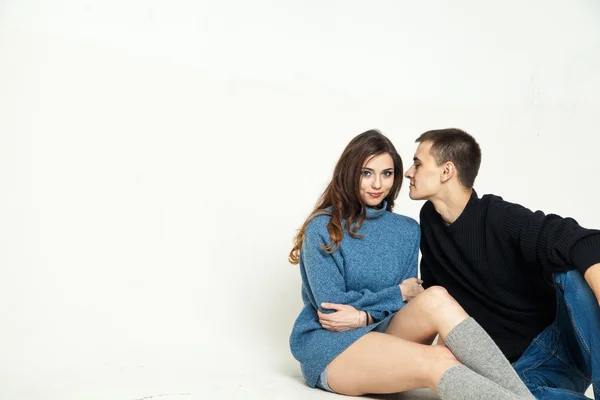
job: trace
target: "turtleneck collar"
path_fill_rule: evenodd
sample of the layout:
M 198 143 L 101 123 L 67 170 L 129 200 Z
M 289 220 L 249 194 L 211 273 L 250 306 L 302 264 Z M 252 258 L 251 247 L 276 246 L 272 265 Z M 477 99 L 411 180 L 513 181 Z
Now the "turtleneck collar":
M 375 219 L 380 217 L 385 214 L 385 213 L 387 209 L 387 203 L 385 200 L 380 204 L 381 208 L 376 208 L 366 207 L 366 219 Z

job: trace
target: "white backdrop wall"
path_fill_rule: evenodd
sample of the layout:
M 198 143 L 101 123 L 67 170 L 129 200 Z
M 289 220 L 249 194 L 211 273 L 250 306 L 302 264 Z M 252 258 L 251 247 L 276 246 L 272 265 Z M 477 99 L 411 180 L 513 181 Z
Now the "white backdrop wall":
M 298 366 L 289 353 L 288 334 L 301 305 L 299 272 L 285 261 L 295 233 L 330 178 L 334 164 L 349 140 L 362 131 L 377 127 L 393 141 L 409 167 L 418 134 L 433 128 L 459 127 L 473 134 L 481 144 L 484 160 L 476 188 L 480 194 L 492 192 L 535 209 L 572 216 L 585 226 L 600 227 L 597 205 L 600 90 L 600 3 L 594 0 L 363 2 L 356 1 L 232 2 L 141 0 L 76 1 L 6 0 L 0 3 L 0 355 L 0 399 L 133 398 L 162 391 L 206 398 L 230 398 L 255 393 L 249 387 L 259 381 L 260 390 L 283 395 L 302 385 Z M 403 188 L 395 211 L 417 218 L 421 203 L 410 201 Z

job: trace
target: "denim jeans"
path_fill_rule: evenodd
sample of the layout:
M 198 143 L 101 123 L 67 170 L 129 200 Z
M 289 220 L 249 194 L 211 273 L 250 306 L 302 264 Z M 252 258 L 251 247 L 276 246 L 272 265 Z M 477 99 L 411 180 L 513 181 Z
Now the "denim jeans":
M 568 272 L 554 274 L 557 303 L 557 309 L 555 321 L 537 336 L 519 359 L 513 365 L 522 380 L 537 399 L 551 400 L 558 399 L 588 399 L 584 394 L 592 383 L 596 400 L 600 399 L 600 308 L 598 301 L 579 271 L 573 270 Z

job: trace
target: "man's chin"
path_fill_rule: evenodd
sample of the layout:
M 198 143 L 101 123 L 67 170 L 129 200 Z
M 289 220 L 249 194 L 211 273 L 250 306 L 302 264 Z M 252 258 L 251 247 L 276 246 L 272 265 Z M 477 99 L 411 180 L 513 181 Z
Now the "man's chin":
M 409 198 L 412 200 L 424 200 L 424 197 L 419 195 L 415 193 L 409 192 Z

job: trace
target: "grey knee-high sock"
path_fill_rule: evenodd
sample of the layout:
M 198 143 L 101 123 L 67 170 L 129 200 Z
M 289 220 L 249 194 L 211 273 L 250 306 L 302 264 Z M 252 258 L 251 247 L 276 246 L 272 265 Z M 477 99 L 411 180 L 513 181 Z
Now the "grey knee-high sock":
M 443 375 L 438 384 L 438 394 L 442 400 L 517 400 L 536 399 L 530 394 L 527 396 L 521 396 L 502 387 L 496 383 L 476 373 L 463 365 L 459 365 L 448 369 Z
M 528 398 L 534 398 L 517 374 L 512 366 L 498 347 L 487 333 L 474 319 L 470 317 L 460 323 L 451 330 L 444 341 L 445 345 L 450 349 L 457 359 L 459 361 L 473 371 L 494 382 L 504 388 L 520 396 L 531 396 Z

